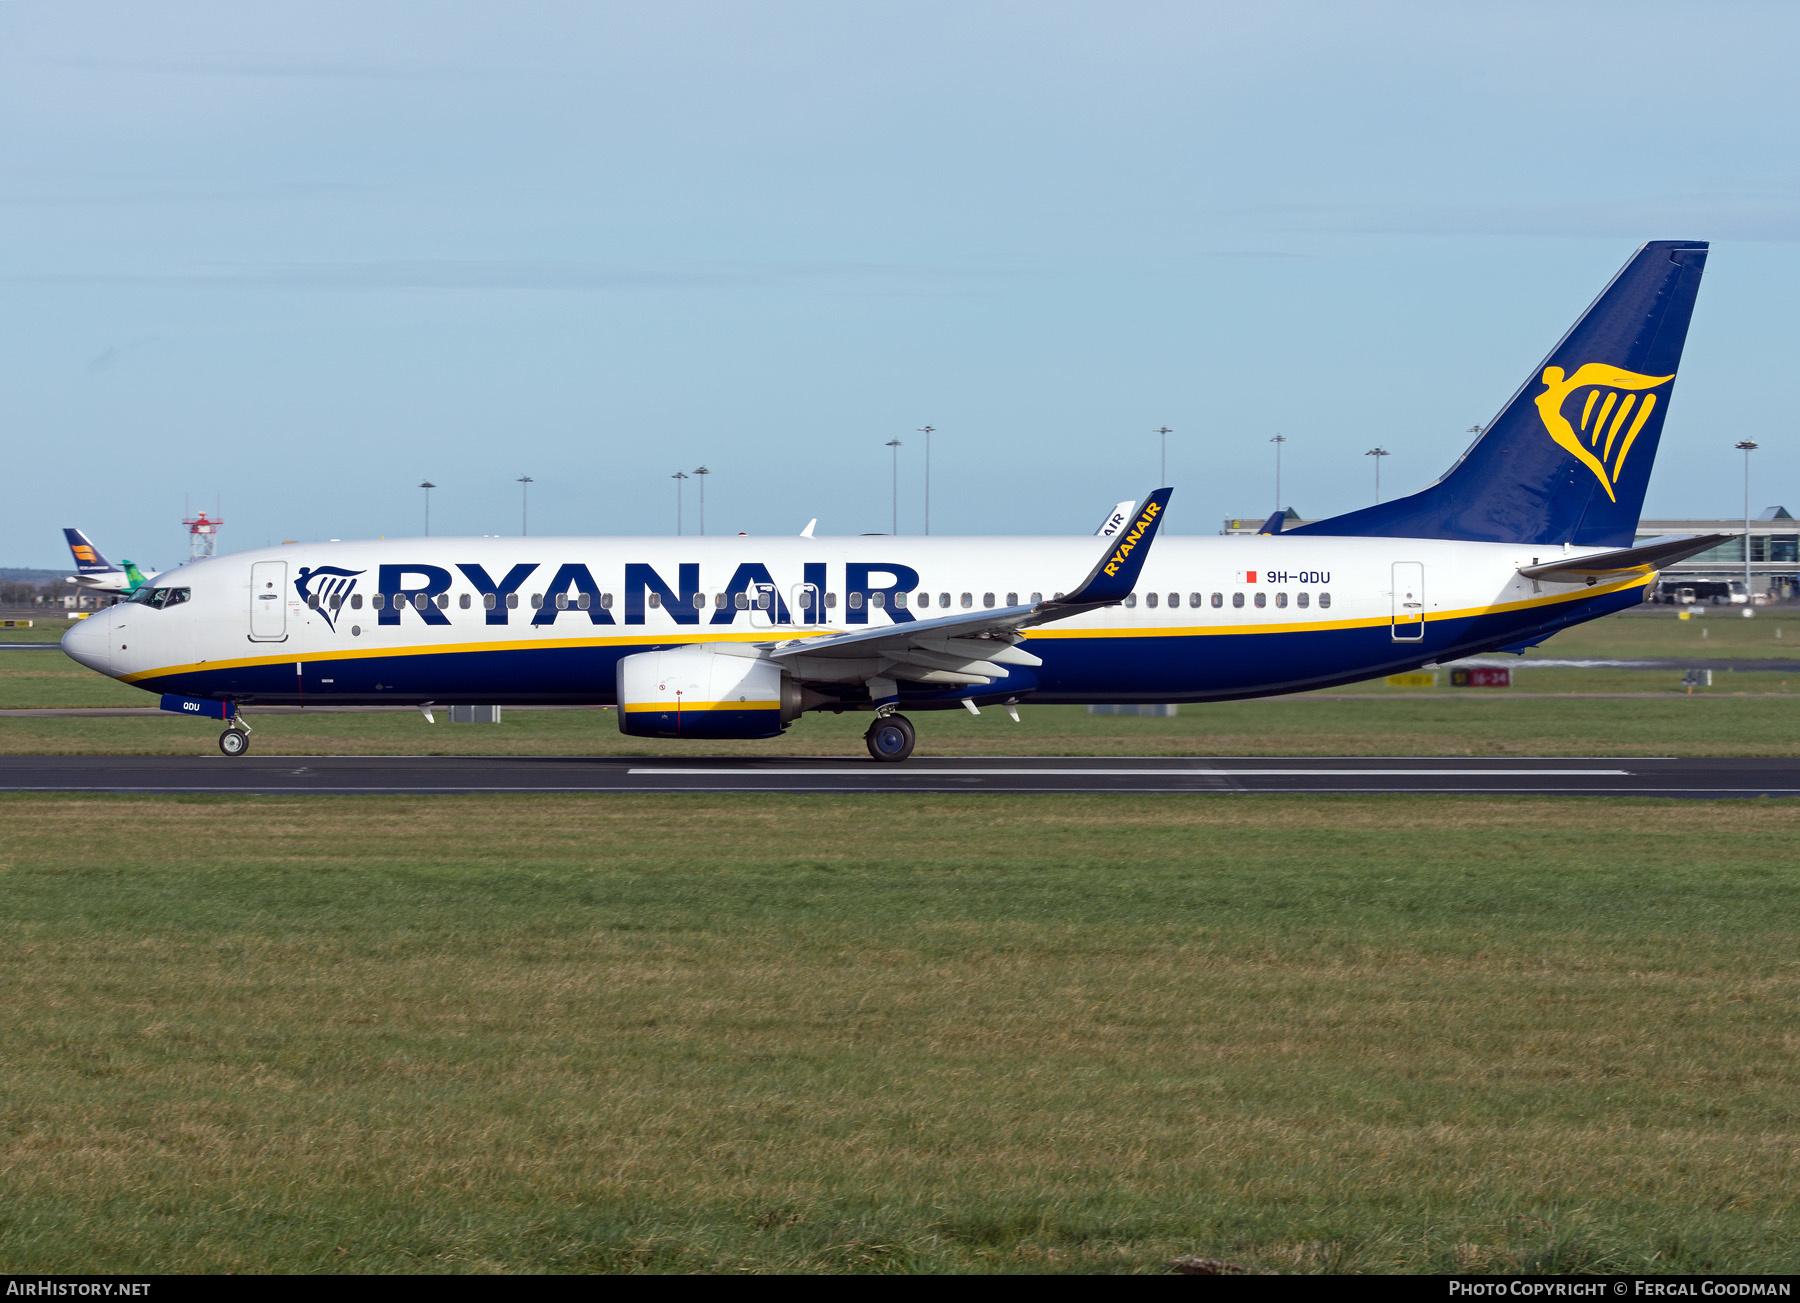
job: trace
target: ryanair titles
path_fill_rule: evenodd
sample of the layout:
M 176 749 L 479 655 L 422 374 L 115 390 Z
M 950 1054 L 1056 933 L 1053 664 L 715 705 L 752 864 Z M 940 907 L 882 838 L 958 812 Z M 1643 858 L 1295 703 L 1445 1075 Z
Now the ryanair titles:
M 626 563 L 617 606 L 612 592 L 604 591 L 587 564 L 518 563 L 497 577 L 480 563 L 457 563 L 455 569 L 480 598 L 486 625 L 507 626 L 515 614 L 535 626 L 554 625 L 560 617 L 586 618 L 594 625 L 645 625 L 650 609 L 659 609 L 677 625 L 730 626 L 742 615 L 753 615 L 752 623 L 807 625 L 826 622 L 827 564 L 804 563 L 802 583 L 784 589 L 761 562 L 740 563 L 723 589 L 703 590 L 698 563 L 679 563 L 673 584 L 649 563 Z M 410 616 L 428 625 L 449 625 L 449 595 L 457 580 L 450 568 L 429 564 L 381 564 L 371 602 L 382 626 L 398 625 Z M 882 610 L 895 624 L 913 621 L 903 597 L 919 587 L 917 571 L 897 563 L 851 562 L 844 567 L 843 623 L 867 624 L 872 610 Z M 298 583 L 303 601 L 309 595 Z

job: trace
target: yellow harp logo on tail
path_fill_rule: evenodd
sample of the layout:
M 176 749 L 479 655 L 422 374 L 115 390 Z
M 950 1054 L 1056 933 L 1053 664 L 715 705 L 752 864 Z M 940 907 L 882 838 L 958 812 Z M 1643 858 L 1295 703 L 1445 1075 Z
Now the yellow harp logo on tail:
M 1631 448 L 1656 407 L 1658 396 L 1642 392 L 1670 382 L 1674 375 L 1654 377 L 1603 364 L 1587 362 L 1566 378 L 1562 367 L 1548 366 L 1541 375 L 1546 390 L 1534 399 L 1543 422 L 1552 439 L 1590 469 L 1613 501 Z M 1564 403 L 1573 394 L 1585 387 L 1588 391 L 1580 410 L 1579 430 L 1562 411 Z

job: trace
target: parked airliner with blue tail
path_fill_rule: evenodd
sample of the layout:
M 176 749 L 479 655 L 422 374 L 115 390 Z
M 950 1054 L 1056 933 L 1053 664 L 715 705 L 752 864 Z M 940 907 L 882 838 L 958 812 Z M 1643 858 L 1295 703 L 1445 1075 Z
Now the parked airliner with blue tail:
M 1527 648 L 1566 627 L 1638 604 L 1661 566 L 1717 545 L 1726 535 L 1633 541 L 1706 257 L 1704 242 L 1659 241 L 1641 247 L 1450 471 L 1423 492 L 1275 535 L 1157 538 L 1172 490 L 1158 488 L 1107 538 L 613 538 L 425 539 L 298 545 L 201 560 L 162 574 L 126 602 L 71 629 L 62 644 L 77 661 L 159 695 L 164 708 L 228 721 L 220 748 L 235 756 L 249 745 L 242 709 L 262 704 L 611 704 L 626 735 L 704 739 L 775 737 L 806 711 L 870 711 L 867 746 L 876 760 L 905 760 L 915 743 L 908 712 L 1039 703 L 1207 702 L 1329 687 L 1473 653 Z

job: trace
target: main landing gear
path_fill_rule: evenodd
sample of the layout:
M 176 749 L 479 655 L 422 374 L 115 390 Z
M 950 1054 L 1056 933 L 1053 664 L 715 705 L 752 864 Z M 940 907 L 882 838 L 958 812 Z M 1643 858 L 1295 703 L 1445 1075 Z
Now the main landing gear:
M 249 748 L 250 742 L 248 725 L 235 721 L 220 735 L 218 743 L 220 749 L 228 758 L 243 755 Z
M 900 762 L 908 758 L 914 750 L 916 739 L 915 727 L 904 715 L 888 714 L 876 719 L 865 735 L 865 742 L 872 759 L 883 762 Z

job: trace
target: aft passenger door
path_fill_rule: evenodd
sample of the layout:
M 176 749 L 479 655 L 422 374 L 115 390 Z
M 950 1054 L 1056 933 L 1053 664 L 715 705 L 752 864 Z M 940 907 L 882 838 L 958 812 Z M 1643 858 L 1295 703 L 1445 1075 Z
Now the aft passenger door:
M 1424 633 L 1424 568 L 1422 563 L 1410 562 L 1395 562 L 1392 566 L 1392 607 L 1391 636 L 1394 641 L 1422 641 Z
M 286 640 L 286 582 L 287 565 L 285 561 L 253 562 L 250 601 L 250 640 L 277 642 Z

